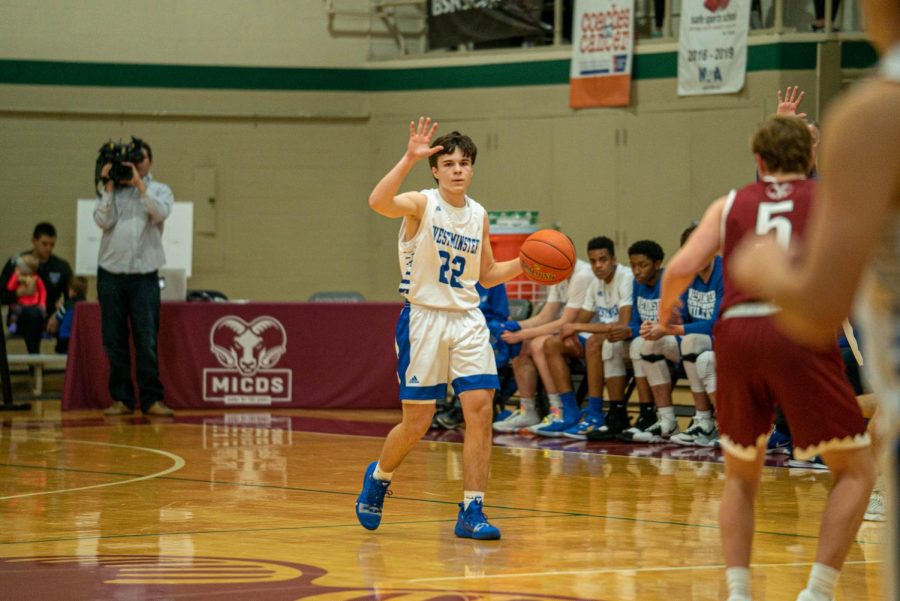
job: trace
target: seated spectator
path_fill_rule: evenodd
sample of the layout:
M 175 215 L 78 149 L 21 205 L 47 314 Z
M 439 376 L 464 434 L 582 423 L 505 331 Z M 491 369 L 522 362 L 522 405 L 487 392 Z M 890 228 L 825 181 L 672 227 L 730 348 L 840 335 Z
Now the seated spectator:
M 509 344 L 522 344 L 521 351 L 512 363 L 520 398 L 520 409 L 505 420 L 494 423 L 494 430 L 504 432 L 547 425 L 555 419 L 561 419 L 561 402 L 548 367 L 543 347 L 549 337 L 558 333 L 562 326 L 575 320 L 583 304 L 588 287 L 595 277 L 589 264 L 582 260 L 578 260 L 572 274 L 568 279 L 550 287 L 547 301 L 538 314 L 519 322 L 509 322 L 501 338 Z M 538 374 L 547 392 L 550 408 L 546 424 L 542 423 L 535 406 L 535 399 L 537 391 Z
M 576 439 L 610 439 L 627 428 L 629 423 L 624 397 L 626 385 L 626 338 L 631 334 L 627 327 L 631 317 L 634 279 L 629 268 L 617 263 L 613 241 L 606 237 L 597 237 L 588 242 L 588 256 L 591 267 L 596 277 L 589 287 L 582 310 L 574 322 L 563 325 L 558 336 L 551 337 L 544 346 L 556 387 L 563 403 L 563 415 L 570 413 L 580 419 L 564 420 L 555 432 L 548 427 L 535 433 L 547 435 L 561 435 Z M 566 356 L 585 358 L 588 387 L 588 408 L 579 415 Z M 604 383 L 609 393 L 610 407 L 608 420 L 603 412 L 603 393 Z
M 667 437 L 679 431 L 671 402 L 671 384 L 666 355 L 660 354 L 663 349 L 672 346 L 657 342 L 667 335 L 659 329 L 658 314 L 662 270 L 661 265 L 665 255 L 662 248 L 656 241 L 642 240 L 630 245 L 628 252 L 634 277 L 632 313 L 628 327 L 631 340 L 629 354 L 632 361 L 640 403 L 640 413 L 634 425 L 618 435 L 621 440 L 629 442 L 649 442 L 663 436 Z M 667 351 L 671 357 L 677 357 L 677 348 Z M 669 378 L 668 387 L 665 378 Z
M 56 312 L 55 316 L 56 318 L 55 323 L 60 325 L 55 326 L 54 323 L 48 324 L 48 329 L 53 333 L 57 334 L 57 344 L 55 349 L 57 353 L 63 354 L 67 354 L 68 346 L 71 335 L 74 312 L 75 305 L 80 302 L 86 300 L 87 286 L 87 279 L 80 276 L 76 276 L 71 279 L 68 291 L 68 299 L 64 301 L 60 299 L 59 307 Z
M 707 446 L 715 443 L 718 437 L 718 430 L 712 412 L 712 397 L 715 391 L 714 365 L 711 371 L 708 363 L 715 360 L 712 349 L 712 335 L 713 327 L 718 316 L 723 294 L 723 270 L 721 256 L 716 256 L 694 279 L 681 298 L 681 324 L 673 327 L 673 333 L 681 337 L 679 347 L 682 364 L 690 386 L 696 410 L 693 420 L 687 430 L 671 437 L 671 441 L 677 444 Z M 682 247 L 697 225 L 693 225 L 685 230 L 680 238 Z
M 45 314 L 47 293 L 46 288 L 41 280 L 37 275 L 37 270 L 39 266 L 38 260 L 33 255 L 22 255 L 16 258 L 16 266 L 7 284 L 7 291 L 16 293 L 17 297 L 16 309 L 18 313 L 33 308 Z M 10 321 L 15 324 L 16 315 Z
M 38 262 L 36 273 L 46 290 L 45 307 L 55 307 L 60 297 L 66 298 L 69 283 L 72 273 L 69 264 L 64 260 L 52 254 L 57 239 L 56 228 L 51 223 L 41 222 L 35 227 L 32 240 L 33 248 L 13 257 L 5 266 L 0 276 L 0 303 L 8 305 L 10 309 L 7 326 L 11 325 L 9 319 L 15 319 L 15 333 L 24 338 L 28 354 L 39 354 L 41 339 L 48 326 L 47 311 L 34 306 L 23 306 L 20 302 L 20 288 L 9 289 L 7 285 L 15 271 L 20 256 L 33 256 Z M 55 321 L 55 317 L 51 312 L 50 321 Z

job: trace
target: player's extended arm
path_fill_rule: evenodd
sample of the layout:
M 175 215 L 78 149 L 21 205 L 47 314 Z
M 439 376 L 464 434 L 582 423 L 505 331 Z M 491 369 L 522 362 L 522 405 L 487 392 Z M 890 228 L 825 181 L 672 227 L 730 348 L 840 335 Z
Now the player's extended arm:
M 680 307 L 680 297 L 692 282 L 698 271 L 708 265 L 721 245 L 721 224 L 724 206 L 728 197 L 721 197 L 710 205 L 697 228 L 670 261 L 663 273 L 661 288 L 659 312 L 659 323 L 664 326 L 670 326 Z
M 489 223 L 488 216 L 484 215 L 484 222 L 481 260 L 479 281 L 485 287 L 490 288 L 499 284 L 504 283 L 522 274 L 522 268 L 518 259 L 514 259 L 500 262 L 496 262 L 494 259 L 490 242 Z
M 372 191 L 368 200 L 369 206 L 376 212 L 387 217 L 394 218 L 409 216 L 421 218 L 425 203 L 423 194 L 412 192 L 398 195 L 400 187 L 416 163 L 442 150 L 442 146 L 429 147 L 431 140 L 438 127 L 438 122 L 432 123 L 430 118 L 420 117 L 417 124 L 411 121 L 409 125 L 409 138 L 407 150 L 400 160 L 379 182 Z

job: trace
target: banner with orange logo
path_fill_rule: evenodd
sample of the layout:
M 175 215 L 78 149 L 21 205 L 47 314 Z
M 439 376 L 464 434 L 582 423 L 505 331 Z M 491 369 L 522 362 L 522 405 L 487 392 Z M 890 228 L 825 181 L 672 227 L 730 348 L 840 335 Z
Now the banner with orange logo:
M 570 70 L 570 107 L 575 108 L 626 106 L 630 105 L 630 97 L 634 28 L 634 0 L 576 0 L 573 25 L 573 53 Z
M 742 89 L 746 79 L 747 47 L 751 0 L 695 0 L 683 3 L 679 39 L 678 68 L 678 95 L 690 95 L 733 93 Z

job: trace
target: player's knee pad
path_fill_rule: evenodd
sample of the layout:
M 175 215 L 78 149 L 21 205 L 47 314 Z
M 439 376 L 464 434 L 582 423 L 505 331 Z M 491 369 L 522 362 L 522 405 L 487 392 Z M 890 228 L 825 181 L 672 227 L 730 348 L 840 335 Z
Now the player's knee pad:
M 601 352 L 604 368 L 604 376 L 607 378 L 618 377 L 622 377 L 626 375 L 625 358 L 625 350 L 623 342 L 611 342 L 607 340 L 603 342 Z
M 636 337 L 630 341 L 629 348 L 629 358 L 634 362 L 635 362 L 641 359 L 642 346 L 645 341 L 640 337 Z
M 641 343 L 639 349 L 639 358 L 635 361 L 635 365 L 641 364 L 644 375 L 651 386 L 666 384 L 671 381 L 671 377 L 665 355 L 662 352 L 664 349 L 663 339 L 652 341 L 641 339 Z M 635 350 L 632 348 L 631 352 L 632 358 L 634 358 Z
M 681 339 L 680 352 L 682 359 L 686 362 L 694 362 L 701 353 L 712 350 L 712 345 L 711 338 L 705 334 L 688 334 Z
M 711 351 L 706 351 L 698 356 L 696 363 L 697 373 L 705 391 L 709 394 L 715 394 L 716 388 L 715 352 Z
M 668 364 L 663 355 L 644 355 L 640 361 L 643 365 L 643 370 L 648 382 L 652 386 L 666 384 L 671 382 L 671 375 Z
M 641 347 L 640 353 L 645 359 L 649 356 L 653 356 L 655 361 L 655 356 L 660 356 L 664 359 L 667 359 L 674 362 L 678 362 L 681 358 L 677 338 L 672 335 L 668 335 L 653 341 L 644 340 Z

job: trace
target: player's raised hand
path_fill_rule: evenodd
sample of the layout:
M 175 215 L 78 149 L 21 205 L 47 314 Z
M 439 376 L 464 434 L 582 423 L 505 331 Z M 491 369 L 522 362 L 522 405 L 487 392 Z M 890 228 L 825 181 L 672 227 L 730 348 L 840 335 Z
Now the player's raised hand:
M 800 118 L 804 118 L 808 115 L 805 113 L 797 113 L 798 109 L 805 96 L 805 92 L 797 86 L 789 86 L 785 88 L 783 96 L 781 90 L 777 90 L 777 96 L 778 104 L 776 114 L 780 116 L 795 116 Z
M 443 149 L 443 146 L 436 146 L 432 148 L 430 145 L 432 139 L 438 127 L 438 122 L 432 122 L 430 117 L 420 117 L 418 123 L 411 121 L 409 125 L 409 139 L 407 151 L 407 156 L 416 161 L 429 157 Z

